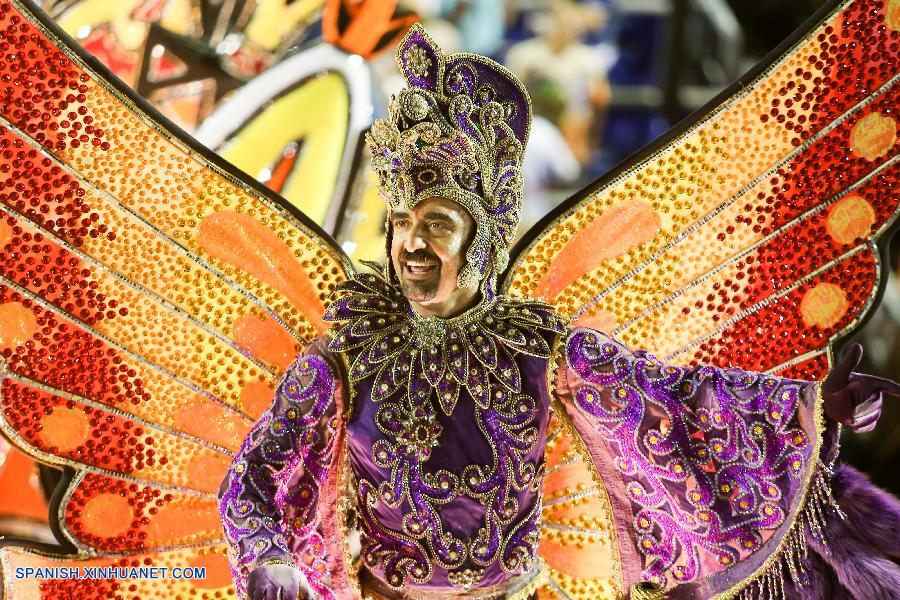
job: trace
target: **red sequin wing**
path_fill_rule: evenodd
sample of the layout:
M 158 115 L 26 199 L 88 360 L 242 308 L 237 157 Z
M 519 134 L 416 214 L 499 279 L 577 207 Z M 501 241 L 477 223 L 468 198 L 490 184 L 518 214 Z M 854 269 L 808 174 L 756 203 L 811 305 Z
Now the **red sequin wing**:
M 69 468 L 65 490 L 51 506 L 62 534 L 78 554 L 43 554 L 8 544 L 0 550 L 4 597 L 161 597 L 178 594 L 215 598 L 230 586 L 215 496 L 226 469 L 252 423 L 268 406 L 281 373 L 304 344 L 324 330 L 323 307 L 333 286 L 347 277 L 349 262 L 331 238 L 273 194 L 197 144 L 147 106 L 29 4 L 0 0 L 0 107 L 0 351 L 3 359 L 0 430 L 18 447 L 40 461 Z M 12 577 L 13 566 L 94 565 L 207 567 L 204 578 L 149 578 L 138 583 L 102 576 L 96 583 L 54 581 L 45 591 L 37 579 Z
M 506 292 L 548 300 L 576 323 L 613 333 L 632 347 L 649 349 L 666 361 L 681 364 L 700 362 L 782 372 L 805 378 L 819 378 L 827 371 L 829 345 L 859 325 L 877 297 L 882 279 L 877 243 L 885 243 L 898 211 L 897 127 L 900 3 L 892 0 L 858 0 L 829 4 L 758 67 L 705 108 L 626 165 L 584 189 L 524 237 L 503 287 Z

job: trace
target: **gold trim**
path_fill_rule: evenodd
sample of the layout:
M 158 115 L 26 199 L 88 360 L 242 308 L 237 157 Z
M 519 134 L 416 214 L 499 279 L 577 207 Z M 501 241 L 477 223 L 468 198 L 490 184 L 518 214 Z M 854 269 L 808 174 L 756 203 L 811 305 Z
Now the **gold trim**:
M 272 565 L 283 565 L 292 567 L 299 570 L 298 565 L 294 562 L 281 559 L 270 558 L 252 564 L 250 568 L 248 569 L 248 573 L 260 567 Z
M 653 584 L 649 582 L 641 582 L 633 585 L 631 588 L 630 596 L 631 600 L 663 600 L 664 596 L 664 591 Z
M 540 588 L 545 586 L 549 581 L 549 567 L 542 557 L 538 557 L 538 563 L 536 571 L 526 585 L 522 588 L 513 592 L 506 596 L 507 600 L 526 600 Z
M 353 496 L 347 488 L 352 474 L 348 468 L 349 462 L 347 452 L 347 435 L 346 424 L 349 419 L 345 419 L 344 425 L 345 429 L 343 436 L 337 468 L 339 469 L 338 477 L 340 482 L 339 492 L 343 495 L 337 499 L 336 516 L 339 529 L 341 553 L 344 568 L 351 590 L 356 598 L 362 598 L 358 569 L 354 563 L 350 545 L 350 525 L 347 519 L 347 514 L 350 508 Z

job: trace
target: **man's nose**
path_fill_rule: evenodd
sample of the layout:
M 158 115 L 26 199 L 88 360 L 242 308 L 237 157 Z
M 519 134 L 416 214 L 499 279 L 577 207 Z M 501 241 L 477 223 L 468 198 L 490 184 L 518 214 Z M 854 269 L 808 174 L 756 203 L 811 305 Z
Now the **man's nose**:
M 423 227 L 419 225 L 414 225 L 410 230 L 409 235 L 405 238 L 404 247 L 407 251 L 412 252 L 419 249 L 423 249 L 427 246 L 424 237 L 423 238 L 424 231 Z

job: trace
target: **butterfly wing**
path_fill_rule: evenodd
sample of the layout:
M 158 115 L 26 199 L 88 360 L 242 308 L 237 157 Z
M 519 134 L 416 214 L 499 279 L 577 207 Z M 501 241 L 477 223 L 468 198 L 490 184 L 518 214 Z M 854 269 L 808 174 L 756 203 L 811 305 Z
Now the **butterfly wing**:
M 29 456 L 73 473 L 51 507 L 61 534 L 77 553 L 37 551 L 6 544 L 0 551 L 4 571 L 18 565 L 206 566 L 205 578 L 179 580 L 151 579 L 134 584 L 141 597 L 159 597 L 189 590 L 198 597 L 219 597 L 231 587 L 215 496 L 225 470 L 253 421 L 269 406 L 276 382 L 294 355 L 325 328 L 322 309 L 333 286 L 347 277 L 350 263 L 332 239 L 301 213 L 186 136 L 128 90 L 29 3 L 0 1 L 0 41 L 17 50 L 4 58 L 0 127 L 0 340 L 3 362 L 0 429 Z M 138 592 L 112 576 L 71 584 L 91 596 L 120 597 Z M 34 578 L 18 579 L 3 574 L 4 597 L 59 597 Z
M 631 347 L 648 349 L 668 363 L 731 365 L 812 380 L 827 374 L 833 344 L 860 325 L 879 296 L 883 280 L 879 247 L 884 250 L 898 213 L 897 119 L 900 24 L 900 3 L 880 0 L 855 0 L 829 4 L 747 76 L 662 139 L 607 176 L 578 193 L 524 236 L 503 284 L 503 292 L 547 300 L 576 324 L 612 333 Z M 541 592 L 546 598 L 593 598 L 616 579 L 601 557 L 611 531 L 595 518 L 609 513 L 602 487 L 593 484 L 597 472 L 568 464 L 549 476 L 544 504 L 556 502 L 555 495 L 569 499 L 570 513 L 546 515 L 541 553 L 553 569 L 551 584 Z M 578 442 L 572 435 L 561 436 L 569 447 Z
M 588 452 L 562 410 L 554 410 L 548 428 L 548 442 L 545 454 L 545 474 L 543 487 L 540 555 L 549 568 L 549 583 L 538 591 L 540 599 L 571 598 L 597 599 L 623 597 L 620 563 L 613 549 L 617 546 L 615 529 L 612 525 L 610 499 L 591 460 Z
M 631 346 L 648 349 L 670 363 L 736 364 L 751 370 L 776 370 L 807 378 L 819 378 L 827 371 L 829 347 L 861 323 L 878 295 L 882 279 L 878 243 L 885 243 L 898 211 L 897 183 L 898 3 L 880 0 L 833 2 L 749 74 L 706 107 L 628 163 L 579 193 L 525 237 L 504 283 L 506 292 L 546 299 L 575 322 L 612 333 Z

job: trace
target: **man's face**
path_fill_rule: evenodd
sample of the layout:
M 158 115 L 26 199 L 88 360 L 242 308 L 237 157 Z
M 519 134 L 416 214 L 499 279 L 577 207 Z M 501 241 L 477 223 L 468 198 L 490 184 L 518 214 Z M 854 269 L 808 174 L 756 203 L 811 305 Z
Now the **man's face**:
M 402 292 L 420 315 L 447 317 L 457 314 L 469 307 L 478 291 L 458 288 L 457 278 L 465 263 L 465 253 L 475 234 L 475 224 L 468 212 L 458 203 L 443 197 L 432 197 L 419 202 L 412 211 L 396 210 L 389 215 L 392 228 L 391 260 L 400 282 Z

